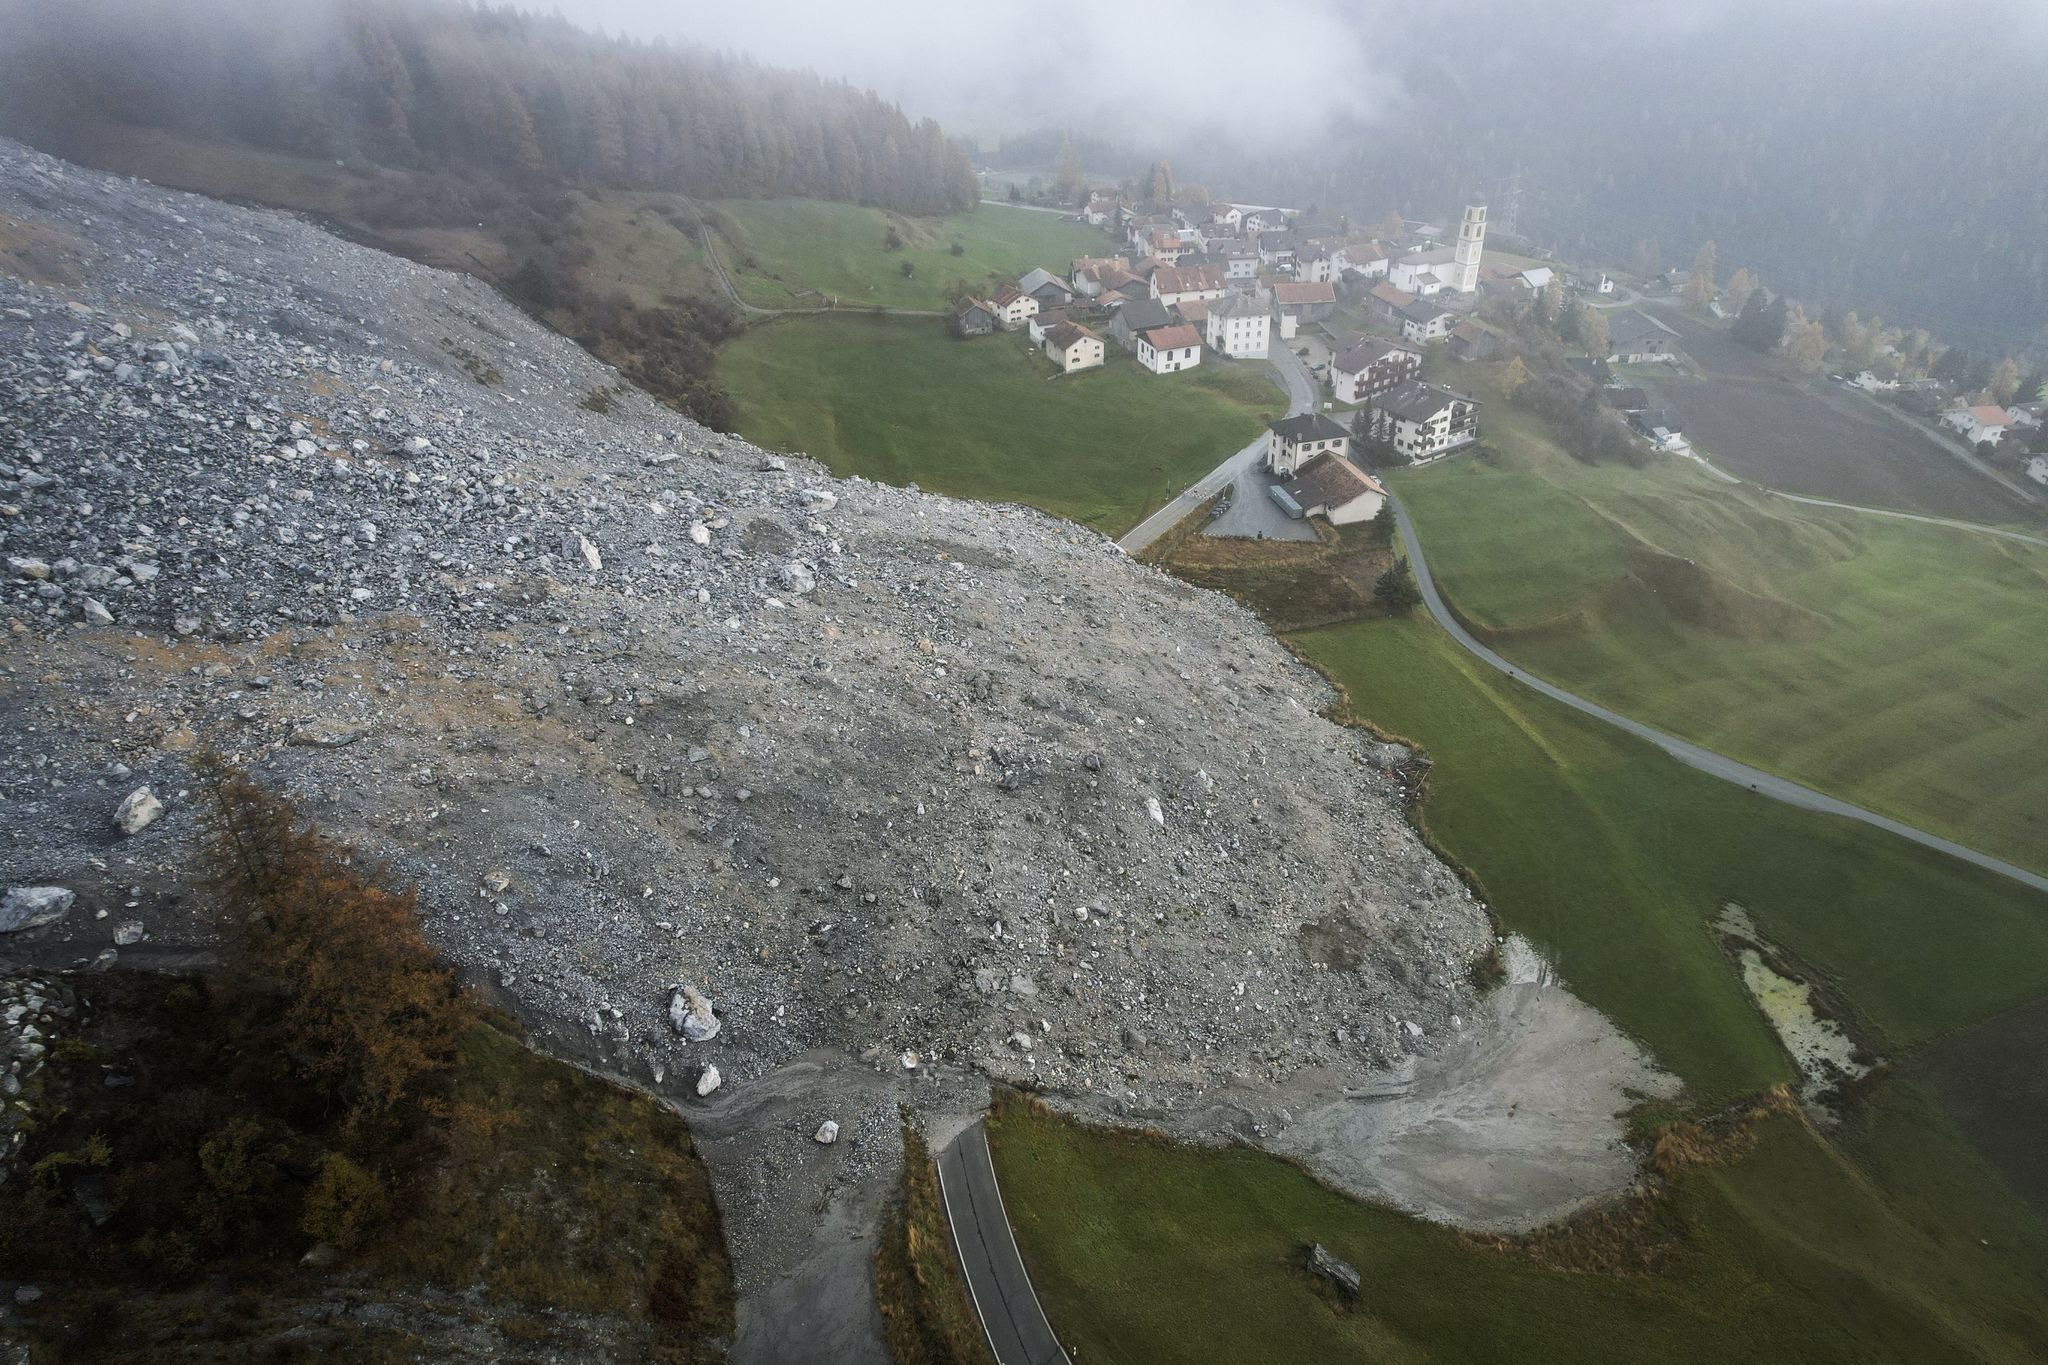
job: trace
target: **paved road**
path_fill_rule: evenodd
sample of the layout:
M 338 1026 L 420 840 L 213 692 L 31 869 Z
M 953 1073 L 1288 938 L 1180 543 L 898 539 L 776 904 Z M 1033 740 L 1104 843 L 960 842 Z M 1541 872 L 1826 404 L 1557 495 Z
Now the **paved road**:
M 937 1156 L 941 1191 L 970 1292 L 998 1365 L 1071 1365 L 1040 1307 L 1015 1243 L 997 1185 L 983 1122 L 977 1119 Z
M 1464 648 L 1487 664 L 1549 697 L 1649 742 L 1683 764 L 1795 807 L 1859 821 L 2048 893 L 2048 878 L 1904 823 L 1854 805 L 1674 737 L 1569 693 L 1513 664 L 1477 640 L 1451 613 L 1432 578 L 1411 519 L 1398 499 L 1394 505 L 1400 533 L 1424 601 L 1433 618 Z
M 1252 442 L 1229 457 L 1117 541 L 1127 553 L 1136 554 L 1164 534 L 1201 504 L 1228 486 L 1256 464 L 1267 442 L 1263 431 Z M 1286 388 L 1289 396 L 1288 417 L 1316 410 L 1320 395 L 1319 387 L 1301 359 L 1283 345 L 1276 344 L 1267 363 Z

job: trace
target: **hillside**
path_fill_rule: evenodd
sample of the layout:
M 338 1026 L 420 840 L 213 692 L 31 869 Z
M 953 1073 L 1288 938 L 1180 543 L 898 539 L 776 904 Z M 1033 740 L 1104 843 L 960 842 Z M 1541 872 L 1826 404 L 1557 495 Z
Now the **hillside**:
M 953 1114 L 980 1107 L 992 1078 L 1031 1084 L 1080 1107 L 1206 1132 L 1242 1114 L 1185 1107 L 1220 1086 L 1366 1074 L 1435 1045 L 1475 999 L 1467 974 L 1493 951 L 1485 913 L 1403 819 L 1403 787 L 1372 743 L 1317 717 L 1331 693 L 1241 609 L 1129 562 L 1096 535 L 1041 515 L 847 481 L 686 423 L 476 284 L 345 243 L 306 224 L 89 172 L 7 145 L 0 149 L 0 440 L 8 449 L 0 539 L 10 651 L 0 683 L 12 839 L 0 851 L 0 884 L 72 887 L 80 908 L 13 944 L 66 961 L 105 945 L 94 909 L 120 904 L 160 953 L 204 950 L 209 932 L 181 887 L 191 746 L 211 742 L 420 884 L 429 935 L 549 1046 L 682 1104 L 717 1185 L 741 1290 L 740 1353 L 792 1303 L 843 1264 L 844 1224 L 813 1246 L 815 1210 L 864 1224 L 894 1173 L 897 1101 Z M 132 838 L 109 823 L 123 793 L 148 783 L 167 813 Z M 1342 970 L 1329 970 L 1309 926 L 1363 936 Z M 843 1125 L 831 1148 L 811 1140 L 824 1118 Z

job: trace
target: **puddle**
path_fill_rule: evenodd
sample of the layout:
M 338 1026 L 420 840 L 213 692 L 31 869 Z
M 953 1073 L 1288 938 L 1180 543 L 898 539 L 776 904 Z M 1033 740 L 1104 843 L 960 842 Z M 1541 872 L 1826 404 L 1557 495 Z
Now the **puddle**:
M 1827 1114 L 1827 1105 L 1843 1087 L 1872 1073 L 1879 1061 L 1860 1046 L 1837 1019 L 1825 1013 L 1812 984 L 1802 979 L 1757 930 L 1743 908 L 1730 902 L 1715 926 L 1725 946 L 1737 962 L 1744 982 L 1801 1073 L 1800 1097 L 1807 1106 Z

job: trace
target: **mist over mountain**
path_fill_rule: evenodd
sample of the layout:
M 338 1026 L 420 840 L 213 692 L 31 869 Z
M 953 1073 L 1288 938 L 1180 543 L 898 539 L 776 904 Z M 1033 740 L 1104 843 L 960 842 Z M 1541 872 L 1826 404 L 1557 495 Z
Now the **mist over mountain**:
M 1724 267 L 1746 264 L 1783 291 L 1921 326 L 1976 349 L 2041 348 L 2048 311 L 2048 124 L 2048 9 L 2014 0 L 1763 3 L 1479 0 L 1448 10 L 1281 0 L 1256 14 L 1203 0 L 1175 9 L 1170 26 L 1132 30 L 1067 0 L 947 7 L 916 0 L 854 10 L 807 1 L 679 15 L 653 0 L 564 0 L 571 19 L 643 34 L 688 32 L 699 42 L 856 79 L 976 140 L 984 161 L 1025 134 L 1064 133 L 1124 152 L 1088 156 L 1090 172 L 1114 179 L 1164 156 L 1179 178 L 1240 198 L 1439 218 L 1476 189 L 1500 198 L 1519 169 L 1521 232 L 1564 253 L 1624 263 L 1653 241 L 1666 264 L 1687 264 L 1702 241 L 1715 239 Z M 1227 55 L 1254 26 L 1262 38 L 1256 59 Z

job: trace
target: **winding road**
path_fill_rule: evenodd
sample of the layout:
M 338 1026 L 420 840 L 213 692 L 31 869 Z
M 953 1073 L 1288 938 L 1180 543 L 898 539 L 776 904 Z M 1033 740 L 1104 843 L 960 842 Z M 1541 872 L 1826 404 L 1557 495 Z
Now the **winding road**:
M 1237 451 L 1115 542 L 1129 554 L 1136 554 L 1171 529 L 1197 507 L 1229 486 L 1256 465 L 1267 445 L 1267 434 L 1262 431 L 1251 443 Z M 1283 345 L 1276 345 L 1266 362 L 1286 388 L 1289 400 L 1286 416 L 1296 416 L 1316 410 L 1320 390 L 1300 357 Z
M 1394 506 L 1399 531 L 1425 605 L 1439 625 L 1466 650 L 1490 666 L 1554 700 L 1651 743 L 1683 764 L 1797 808 L 1855 820 L 2048 893 L 2048 878 L 1969 847 L 1801 785 L 1662 732 L 1564 690 L 1509 662 L 1473 636 L 1448 608 L 1432 576 L 1410 516 L 1397 499 Z

